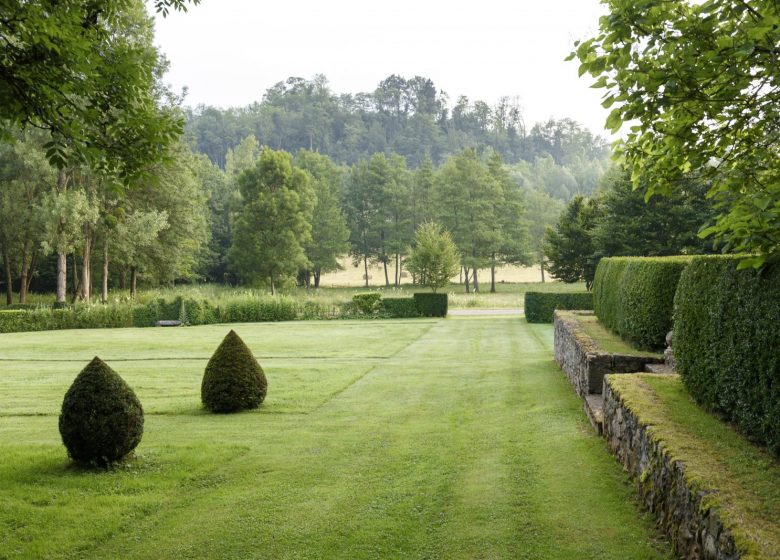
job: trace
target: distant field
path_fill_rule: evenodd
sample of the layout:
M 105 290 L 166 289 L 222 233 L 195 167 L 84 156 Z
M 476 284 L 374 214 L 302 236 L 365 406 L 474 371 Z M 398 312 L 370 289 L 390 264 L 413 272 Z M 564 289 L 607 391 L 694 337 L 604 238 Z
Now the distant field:
M 261 361 L 269 380 L 269 395 L 260 410 L 233 415 L 210 415 L 199 404 L 199 384 L 207 358 L 229 328 L 224 325 L 170 329 L 133 329 L 0 334 L 0 558 L 95 559 L 201 558 L 336 559 L 462 559 L 489 558 L 639 560 L 670 558 L 665 545 L 633 499 L 634 489 L 582 414 L 580 402 L 551 358 L 552 330 L 549 325 L 530 325 L 515 317 L 460 317 L 441 320 L 301 322 L 233 325 Z M 85 471 L 70 467 L 56 427 L 62 396 L 79 370 L 97 352 L 136 390 L 146 410 L 145 432 L 134 463 L 111 472 Z
M 345 270 L 323 274 L 321 281 L 321 287 L 360 286 L 365 286 L 364 271 L 362 263 L 357 267 L 353 266 L 351 259 L 346 258 L 339 261 Z M 497 269 L 496 282 L 518 283 L 541 282 L 541 272 L 538 266 L 534 267 L 504 266 Z M 385 286 L 384 270 L 382 266 L 369 266 L 369 286 Z M 478 271 L 478 279 L 481 284 L 489 286 L 490 282 L 490 269 Z M 391 285 L 394 280 L 395 266 L 388 265 L 388 274 Z M 402 284 L 411 284 L 411 276 L 402 277 Z M 451 280 L 455 283 L 460 282 L 457 276 Z M 546 281 L 550 280 L 549 275 L 545 274 Z

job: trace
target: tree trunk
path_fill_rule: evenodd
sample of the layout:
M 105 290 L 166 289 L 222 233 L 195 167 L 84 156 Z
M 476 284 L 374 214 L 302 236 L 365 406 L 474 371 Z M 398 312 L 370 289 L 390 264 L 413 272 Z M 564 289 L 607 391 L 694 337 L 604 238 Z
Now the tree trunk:
M 13 279 L 10 258 L 7 251 L 3 251 L 3 260 L 5 272 L 6 280 L 6 305 L 12 305 L 13 301 Z
M 126 274 L 126 270 L 122 267 L 119 277 L 119 289 L 122 291 L 126 290 L 127 288 Z
M 465 290 L 466 293 L 470 293 L 469 274 L 469 267 L 463 267 L 464 272 L 464 276 Z
M 271 280 L 271 292 L 272 296 L 275 296 L 276 294 L 275 285 L 274 276 L 272 273 L 270 278 Z
M 368 279 L 369 279 L 367 263 L 367 257 L 368 256 L 364 255 L 364 269 L 365 287 L 368 288 L 369 286 Z
M 33 250 L 32 255 L 30 261 L 29 272 L 27 281 L 25 289 L 27 294 L 29 294 L 31 283 L 33 279 L 34 272 L 36 268 L 39 254 L 37 250 Z
M 544 254 L 540 252 L 540 261 L 541 281 L 543 283 L 545 283 L 545 279 L 544 260 Z
M 320 287 L 321 269 L 318 269 L 314 271 L 314 288 L 317 289 Z
M 387 260 L 386 256 L 383 262 L 384 272 L 384 274 L 386 283 L 386 287 L 389 287 L 389 280 L 387 264 Z
M 56 298 L 57 303 L 65 303 L 66 299 L 67 262 L 66 255 L 63 253 L 58 253 L 57 258 L 57 275 Z
M 132 299 L 135 299 L 137 294 L 137 271 L 136 267 L 131 267 L 130 276 L 130 295 Z
M 476 267 L 473 270 L 472 276 L 474 293 L 478 293 L 479 291 L 478 270 Z
M 73 282 L 72 301 L 75 302 L 80 292 L 80 280 L 79 278 L 80 274 L 78 270 L 78 266 L 76 253 L 74 251 L 73 255 L 73 259 L 72 276 Z
M 85 226 L 84 244 L 82 258 L 82 277 L 81 284 L 80 299 L 87 302 L 91 301 L 91 266 L 92 256 L 93 234 L 92 228 L 89 225 Z
M 29 285 L 28 279 L 30 270 L 29 249 L 29 242 L 24 244 L 22 251 L 22 259 L 20 272 L 19 303 L 23 304 L 27 303 L 27 293 Z
M 491 271 L 491 286 L 490 293 L 496 293 L 496 285 L 495 281 L 496 275 L 496 257 L 495 253 L 492 254 Z
M 105 304 L 108 302 L 108 286 L 109 264 L 109 256 L 108 241 L 107 236 L 104 240 L 103 263 L 102 277 L 102 281 L 101 302 Z

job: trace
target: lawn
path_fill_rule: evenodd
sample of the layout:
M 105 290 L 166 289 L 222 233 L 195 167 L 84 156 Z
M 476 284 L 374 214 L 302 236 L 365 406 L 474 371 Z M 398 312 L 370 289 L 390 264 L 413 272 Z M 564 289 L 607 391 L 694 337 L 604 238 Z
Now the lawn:
M 634 489 L 582 415 L 580 402 L 552 358 L 552 326 L 530 325 L 515 317 L 455 317 L 444 320 L 303 322 L 180 328 L 68 331 L 0 335 L 0 558 L 389 558 L 668 559 L 668 549 L 633 498 Z M 83 471 L 70 466 L 56 428 L 59 404 L 72 379 L 96 352 L 121 374 L 136 391 L 147 412 L 145 433 L 135 462 L 111 472 Z M 208 356 L 232 326 L 260 359 L 269 380 L 269 395 L 261 410 L 226 416 L 206 415 L 199 406 L 199 381 Z

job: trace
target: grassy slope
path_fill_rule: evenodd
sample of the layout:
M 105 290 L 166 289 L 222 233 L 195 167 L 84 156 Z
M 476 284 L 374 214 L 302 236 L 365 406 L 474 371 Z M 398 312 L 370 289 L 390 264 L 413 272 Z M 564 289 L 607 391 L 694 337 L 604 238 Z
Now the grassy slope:
M 229 416 L 210 416 L 198 410 L 198 385 L 206 357 L 226 332 L 225 326 L 162 330 L 150 329 L 1 335 L 0 358 L 76 361 L 0 361 L 0 489 L 0 557 L 181 558 L 457 558 L 653 559 L 667 557 L 657 547 L 651 521 L 640 514 L 624 474 L 589 427 L 580 410 L 580 402 L 551 358 L 552 331 L 549 325 L 530 325 L 516 318 L 466 317 L 435 321 L 318 322 L 240 325 L 236 329 L 260 358 L 270 381 L 268 402 L 258 411 Z M 68 385 L 94 348 L 105 348 L 99 353 L 132 384 L 149 412 L 137 462 L 111 473 L 84 472 L 69 467 L 57 434 L 57 407 Z
M 663 442 L 671 456 L 684 462 L 688 479 L 703 491 L 717 489 L 718 494 L 710 497 L 710 503 L 716 504 L 724 520 L 729 524 L 740 523 L 734 530 L 734 535 L 746 558 L 778 558 L 780 548 L 780 463 L 754 446 L 728 426 L 693 403 L 678 376 L 647 375 L 634 376 L 613 376 L 610 381 L 633 412 L 646 424 L 651 425 L 653 436 Z

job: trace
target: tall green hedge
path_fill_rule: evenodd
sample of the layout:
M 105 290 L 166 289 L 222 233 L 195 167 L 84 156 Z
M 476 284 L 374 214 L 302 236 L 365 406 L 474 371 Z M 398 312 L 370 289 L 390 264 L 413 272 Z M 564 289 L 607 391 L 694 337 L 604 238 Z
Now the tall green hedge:
M 692 257 L 676 256 L 672 257 L 615 257 L 602 259 L 598 265 L 594 282 L 594 309 L 600 321 L 606 326 L 641 349 L 659 349 L 664 347 L 666 335 L 673 325 L 673 308 L 674 296 L 681 273 L 691 261 Z
M 553 314 L 556 309 L 569 310 L 593 310 L 593 296 L 591 292 L 556 293 L 542 292 L 526 292 L 524 298 L 524 311 L 526 319 L 529 323 L 551 323 L 553 320 Z
M 674 326 L 674 349 L 678 369 L 687 388 L 698 403 L 724 415 L 727 419 L 736 423 L 743 432 L 756 441 L 767 446 L 775 455 L 780 455 L 780 264 L 760 273 L 752 269 L 737 270 L 738 257 L 714 256 L 696 258 L 682 275 L 675 299 Z

